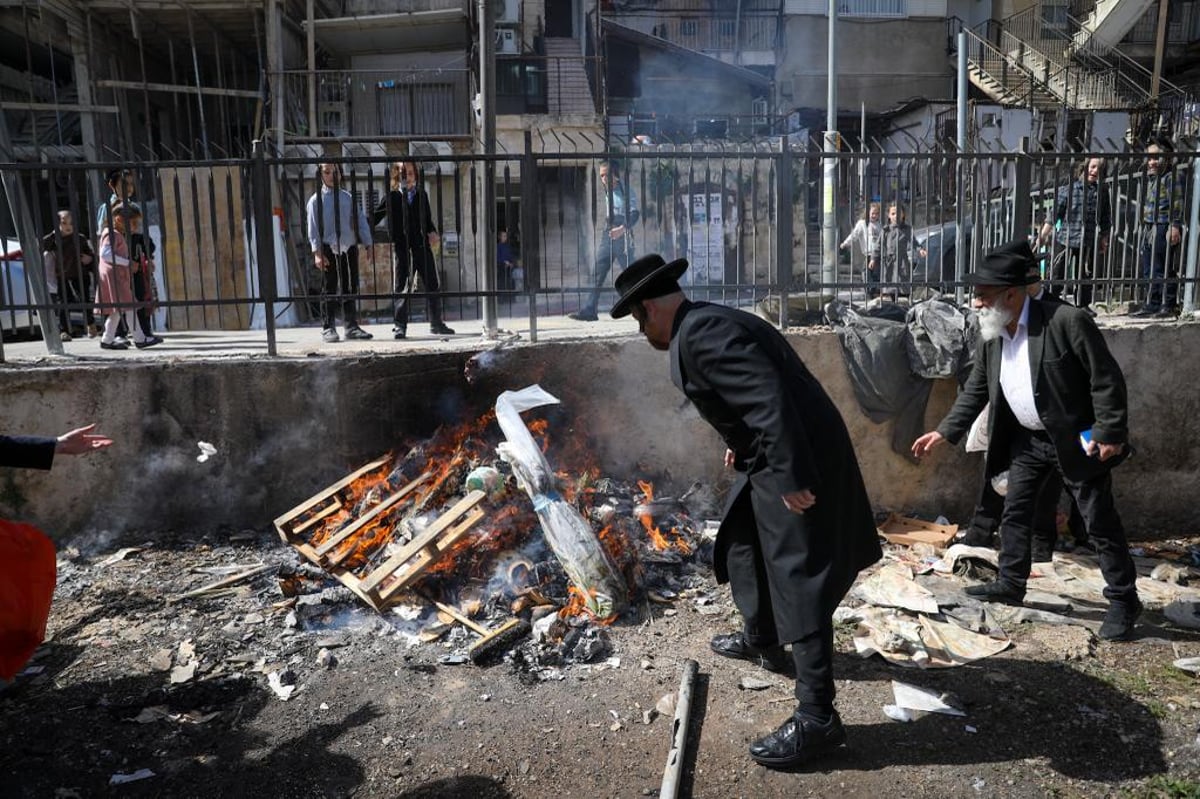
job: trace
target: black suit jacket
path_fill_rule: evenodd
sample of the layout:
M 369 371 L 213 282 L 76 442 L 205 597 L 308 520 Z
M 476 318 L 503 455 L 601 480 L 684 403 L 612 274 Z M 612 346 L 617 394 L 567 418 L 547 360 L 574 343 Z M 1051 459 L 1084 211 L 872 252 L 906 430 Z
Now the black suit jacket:
M 1078 439 L 1081 432 L 1091 428 L 1094 442 L 1112 444 L 1128 444 L 1127 391 L 1123 374 L 1093 319 L 1084 311 L 1073 306 L 1052 301 L 1029 299 L 1028 347 L 1034 399 L 1038 415 L 1054 443 L 1064 477 L 1077 483 L 1091 479 L 1114 467 L 1114 461 L 1102 462 L 1086 455 Z M 976 353 L 971 374 L 955 403 L 937 429 L 949 442 L 957 444 L 990 399 L 992 410 L 989 422 L 988 463 L 1007 463 L 1012 438 L 1018 424 L 999 386 L 1003 338 L 982 343 Z
M 724 556 L 734 524 L 755 524 L 768 573 L 768 582 L 780 641 L 793 641 L 817 631 L 828 619 L 860 570 L 880 558 L 881 552 L 870 504 L 848 432 L 835 405 L 783 336 L 763 319 L 748 313 L 718 305 L 685 302 L 676 315 L 670 348 L 671 378 L 735 454 L 738 477 L 728 499 L 713 558 L 718 580 L 727 581 Z M 801 516 L 786 510 L 781 495 L 807 488 L 816 495 L 816 504 Z
M 51 468 L 57 442 L 56 438 L 28 436 L 0 436 L 0 467 L 33 468 L 47 470 Z

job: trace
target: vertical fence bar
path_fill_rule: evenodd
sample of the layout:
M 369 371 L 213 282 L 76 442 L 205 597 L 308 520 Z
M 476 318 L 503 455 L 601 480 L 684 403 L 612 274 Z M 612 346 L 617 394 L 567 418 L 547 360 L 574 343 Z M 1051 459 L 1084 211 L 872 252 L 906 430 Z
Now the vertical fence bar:
M 793 162 L 790 143 L 786 137 L 782 137 L 778 160 L 776 193 L 778 197 L 776 277 L 778 281 L 778 293 L 780 306 L 778 325 L 781 330 L 787 330 L 789 319 L 789 306 L 788 293 L 792 277 L 793 265 Z
M 251 179 L 257 274 L 260 298 L 263 308 L 268 354 L 274 356 L 278 354 L 277 347 L 274 306 L 277 288 L 275 283 L 274 216 L 272 211 L 270 174 L 266 162 L 264 140 L 258 139 L 253 142 L 252 160 L 250 174 Z
M 541 285 L 540 250 L 540 188 L 538 178 L 538 163 L 533 151 L 531 130 L 524 131 L 523 151 L 520 174 L 520 213 L 521 251 L 518 262 L 524 270 L 524 289 L 528 302 L 530 341 L 537 343 L 537 288 Z

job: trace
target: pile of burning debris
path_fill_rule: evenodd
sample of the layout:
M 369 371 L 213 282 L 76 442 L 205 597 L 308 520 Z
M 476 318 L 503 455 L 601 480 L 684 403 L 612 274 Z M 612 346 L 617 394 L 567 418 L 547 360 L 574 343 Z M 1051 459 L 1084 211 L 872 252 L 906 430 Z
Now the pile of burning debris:
M 601 474 L 584 439 L 549 436 L 555 421 L 565 421 L 556 400 L 535 386 L 520 392 L 505 392 L 492 410 L 470 424 L 444 428 L 403 455 L 394 454 L 365 465 L 275 520 L 276 531 L 306 560 L 342 583 L 354 596 L 380 613 L 412 623 L 421 642 L 444 640 L 467 649 L 443 657 L 443 662 L 489 662 L 505 658 L 525 674 L 544 679 L 561 676 L 561 667 L 573 662 L 597 662 L 612 654 L 607 627 L 621 618 L 623 610 L 647 602 L 667 602 L 702 576 L 693 564 L 709 559 L 711 539 L 703 519 L 713 511 L 711 490 L 696 483 L 678 499 L 656 497 L 650 480 L 621 481 Z

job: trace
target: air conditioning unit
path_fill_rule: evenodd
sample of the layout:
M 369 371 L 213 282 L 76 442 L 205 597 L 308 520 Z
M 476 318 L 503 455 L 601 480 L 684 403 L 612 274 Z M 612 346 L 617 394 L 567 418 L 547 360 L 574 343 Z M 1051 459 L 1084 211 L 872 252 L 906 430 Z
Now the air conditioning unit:
M 433 156 L 452 155 L 454 150 L 449 142 L 441 141 L 409 141 L 409 155 L 425 158 Z M 453 175 L 456 169 L 456 162 L 450 161 L 430 161 L 426 160 L 418 162 L 418 166 L 425 175 L 426 179 L 431 179 L 437 175 L 445 176 Z
M 495 49 L 497 54 L 519 54 L 519 43 L 516 30 L 509 28 L 496 29 L 496 38 Z
M 502 0 L 496 3 L 495 22 L 501 24 L 515 24 L 520 22 L 520 0 Z

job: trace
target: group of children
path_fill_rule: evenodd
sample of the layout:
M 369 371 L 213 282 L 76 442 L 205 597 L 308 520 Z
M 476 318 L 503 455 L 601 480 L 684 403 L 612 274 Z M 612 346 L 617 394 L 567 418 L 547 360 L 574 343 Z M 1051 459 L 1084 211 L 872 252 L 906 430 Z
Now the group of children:
M 880 202 L 871 202 L 864 210 L 863 217 L 858 220 L 850 233 L 840 245 L 841 249 L 847 249 L 853 244 L 857 244 L 860 251 L 867 261 L 866 278 L 868 297 L 872 299 L 880 296 L 884 291 L 883 280 L 888 282 L 887 292 L 894 298 L 897 292 L 902 293 L 901 284 L 911 279 L 912 227 L 907 223 L 905 209 L 897 203 L 888 205 L 888 220 L 886 225 L 880 224 L 881 208 Z

